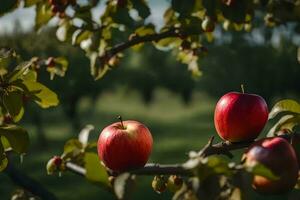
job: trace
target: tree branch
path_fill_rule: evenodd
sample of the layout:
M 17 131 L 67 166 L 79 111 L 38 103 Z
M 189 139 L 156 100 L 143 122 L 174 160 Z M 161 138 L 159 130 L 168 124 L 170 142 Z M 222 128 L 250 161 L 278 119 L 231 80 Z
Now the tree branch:
M 25 189 L 34 195 L 39 197 L 44 200 L 57 200 L 57 197 L 52 193 L 44 187 L 38 182 L 27 175 L 13 166 L 14 165 L 10 162 L 9 161 L 8 165 L 4 171 L 15 184 Z
M 242 142 L 236 143 L 232 143 L 227 141 L 225 142 L 221 142 L 213 144 L 214 137 L 213 136 L 209 138 L 208 142 L 195 156 L 204 158 L 211 155 L 225 155 L 231 158 L 233 157 L 232 151 L 246 148 L 250 146 L 254 141 Z M 175 174 L 185 176 L 191 176 L 193 175 L 190 170 L 184 168 L 182 164 L 166 164 L 148 163 L 142 168 L 134 170 L 128 171 L 132 174 L 139 175 L 173 175 Z M 66 162 L 66 169 L 78 175 L 85 176 L 86 170 L 82 167 L 70 162 Z M 288 140 L 294 135 L 292 134 L 288 135 L 284 135 L 278 136 L 284 138 Z M 109 175 L 113 176 L 117 176 L 119 173 L 109 170 L 108 171 Z
M 105 55 L 99 58 L 101 59 L 102 58 L 109 59 L 120 52 L 124 51 L 124 50 L 129 48 L 133 46 L 138 44 L 147 42 L 158 41 L 165 38 L 176 37 L 180 37 L 181 34 L 183 34 L 179 32 L 179 29 L 172 28 L 169 30 L 164 32 L 158 33 L 150 34 L 143 36 L 134 36 L 130 39 L 127 41 L 116 45 L 110 49 L 106 51 Z

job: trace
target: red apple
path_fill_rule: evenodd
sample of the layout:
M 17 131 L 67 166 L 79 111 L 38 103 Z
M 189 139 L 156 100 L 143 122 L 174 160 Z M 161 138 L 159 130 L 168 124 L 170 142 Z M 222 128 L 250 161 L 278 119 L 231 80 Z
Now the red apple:
M 279 130 L 276 134 L 279 136 L 281 136 L 293 134 L 291 138 L 287 141 L 291 144 L 295 151 L 298 161 L 299 168 L 300 166 L 300 134 L 295 132 L 294 134 L 292 131 L 291 131 L 287 129 L 281 129 L 283 130 Z
M 268 117 L 268 110 L 267 105 L 264 99 L 258 95 L 234 92 L 230 92 L 221 97 L 217 104 L 215 109 L 214 120 L 215 126 L 218 133 L 221 138 L 228 141 L 233 142 L 249 141 L 253 140 L 258 137 L 258 136 L 264 127 L 267 121 Z
M 140 122 L 134 121 L 128 120 L 130 121 L 123 121 L 112 124 L 103 129 L 99 137 L 98 142 L 98 154 L 100 158 L 104 163 L 107 167 L 115 171 L 124 171 L 136 168 L 143 167 L 146 163 L 151 153 L 153 140 L 150 132 L 148 128 Z
M 261 163 L 273 172 L 279 179 L 275 180 L 270 180 L 262 176 L 255 175 L 253 181 L 252 185 L 255 190 L 260 193 L 265 194 L 278 194 L 286 192 L 292 189 L 295 185 L 297 181 L 298 173 L 298 164 L 296 155 L 294 150 L 290 144 L 284 139 L 279 137 L 273 138 L 267 138 L 259 140 L 250 146 L 246 153 L 246 158 L 245 165 L 251 165 L 256 162 Z

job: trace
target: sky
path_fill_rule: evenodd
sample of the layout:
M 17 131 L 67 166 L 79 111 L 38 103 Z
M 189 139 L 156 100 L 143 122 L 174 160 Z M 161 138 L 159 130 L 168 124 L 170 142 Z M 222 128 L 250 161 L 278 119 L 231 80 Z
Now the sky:
M 27 31 L 33 28 L 34 24 L 34 18 L 35 16 L 34 7 L 30 7 L 32 8 L 19 8 L 12 12 L 0 17 L 0 33 L 8 33 L 12 31 L 13 31 L 14 27 L 15 21 L 19 21 L 20 25 L 23 30 Z M 151 15 L 148 20 L 153 23 L 159 27 L 162 26 L 163 19 L 163 15 L 164 9 L 165 11 L 169 4 L 166 0 L 149 0 L 149 6 L 151 10 Z M 92 11 L 94 19 L 99 19 L 99 16 L 103 13 L 104 9 L 104 5 L 105 1 L 103 0 L 102 0 L 98 6 L 94 9 Z M 55 23 L 55 19 L 54 22 L 51 23 Z

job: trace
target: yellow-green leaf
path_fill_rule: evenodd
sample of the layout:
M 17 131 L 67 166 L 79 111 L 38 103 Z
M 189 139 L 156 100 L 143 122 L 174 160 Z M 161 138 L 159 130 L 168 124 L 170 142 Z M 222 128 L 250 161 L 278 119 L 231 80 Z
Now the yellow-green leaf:
M 14 121 L 17 122 L 21 119 L 24 113 L 23 103 L 22 98 L 22 93 L 19 91 L 13 91 L 6 94 L 4 94 L 3 99 L 3 103 L 5 107 L 8 112 L 13 118 Z
M 292 131 L 294 127 L 300 124 L 300 115 L 298 114 L 294 114 L 296 115 L 286 115 L 281 118 L 269 131 L 267 135 L 269 137 L 273 137 L 277 131 L 285 129 L 291 130 Z
M 253 175 L 257 175 L 262 176 L 271 180 L 277 180 L 280 178 L 274 174 L 271 170 L 264 165 L 260 163 L 256 162 L 251 162 L 250 166 L 249 164 L 245 166 L 245 170 L 253 174 Z
M 37 104 L 43 108 L 48 108 L 52 106 L 57 106 L 59 103 L 58 97 L 57 97 L 56 93 L 55 93 L 44 85 L 38 82 L 26 80 L 24 81 L 23 82 L 24 87 L 25 86 L 32 97 L 32 98 Z
M 42 2 L 38 4 L 37 3 L 36 10 L 35 25 L 35 29 L 38 30 L 44 25 L 46 25 L 52 17 L 52 14 L 50 4 Z
M 15 152 L 20 153 L 26 153 L 29 145 L 29 138 L 28 134 L 26 130 L 16 125 L 9 125 L 7 126 L 1 126 L 0 129 L 0 135 L 5 137 L 9 143 L 10 146 Z M 2 147 L 2 144 L 1 145 Z
M 103 186 L 109 187 L 108 175 L 106 170 L 104 166 L 102 165 L 101 164 L 97 154 L 88 152 L 89 153 L 85 153 L 84 161 L 85 161 L 86 174 L 86 178 L 90 181 L 94 182 L 99 183 Z
M 269 114 L 269 119 L 271 119 L 277 116 L 277 114 L 281 113 L 282 112 L 289 112 L 293 113 L 300 114 L 300 104 L 294 100 L 289 99 L 285 99 L 278 102 L 274 105 L 270 113 Z

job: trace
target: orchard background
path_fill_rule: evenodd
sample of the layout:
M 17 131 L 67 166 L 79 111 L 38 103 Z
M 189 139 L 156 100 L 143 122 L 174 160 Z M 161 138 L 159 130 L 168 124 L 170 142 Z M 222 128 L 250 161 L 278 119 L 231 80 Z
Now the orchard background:
M 231 178 L 230 162 L 234 161 L 237 169 L 247 143 L 231 153 L 235 156 L 230 159 L 223 155 L 202 159 L 201 164 L 191 167 L 203 170 L 203 177 L 197 176 L 203 181 L 207 174 L 218 177 L 218 184 L 207 178 L 205 193 L 196 193 L 204 188 L 183 189 L 180 194 L 168 191 L 158 194 L 150 186 L 155 174 L 159 175 L 164 169 L 153 170 L 150 166 L 150 174 L 143 169 L 139 173 L 146 175 L 137 175 L 132 192 L 127 189 L 132 183 L 130 174 L 125 174 L 112 186 L 108 176 L 109 172 L 99 165 L 95 144 L 101 130 L 106 126 L 116 121 L 119 114 L 125 119 L 135 119 L 147 125 L 151 131 L 154 141 L 153 151 L 148 163 L 173 164 L 194 160 L 192 151 L 199 151 L 207 144 L 212 135 L 216 137 L 213 143 L 221 142 L 215 131 L 213 120 L 214 110 L 217 100 L 228 91 L 240 91 L 240 85 L 244 84 L 246 92 L 259 94 L 266 99 L 271 114 L 269 120 L 260 137 L 273 136 L 280 129 L 289 129 L 293 135 L 297 131 L 300 115 L 299 95 L 300 29 L 300 0 L 168 0 L 164 1 L 122 0 L 48 0 L 0 0 L 0 67 L 1 121 L 0 132 L 1 138 L 0 191 L 1 199 L 28 199 L 32 197 L 44 199 L 125 199 L 130 192 L 130 199 L 294 199 L 300 199 L 299 185 L 287 194 L 265 196 L 257 193 L 245 184 L 235 184 L 226 179 L 226 188 L 219 187 L 220 177 Z M 271 176 L 269 170 L 262 167 L 242 168 L 240 173 Z M 64 159 L 59 168 L 48 166 L 48 172 L 55 176 L 47 176 L 46 163 L 55 155 L 61 155 Z M 180 169 L 177 174 L 182 175 L 187 186 L 192 180 L 183 174 L 190 170 L 185 168 L 183 173 Z M 89 140 L 77 139 L 81 129 L 89 136 Z M 34 17 L 26 19 L 26 13 L 32 13 Z M 222 150 L 221 154 L 229 154 Z

